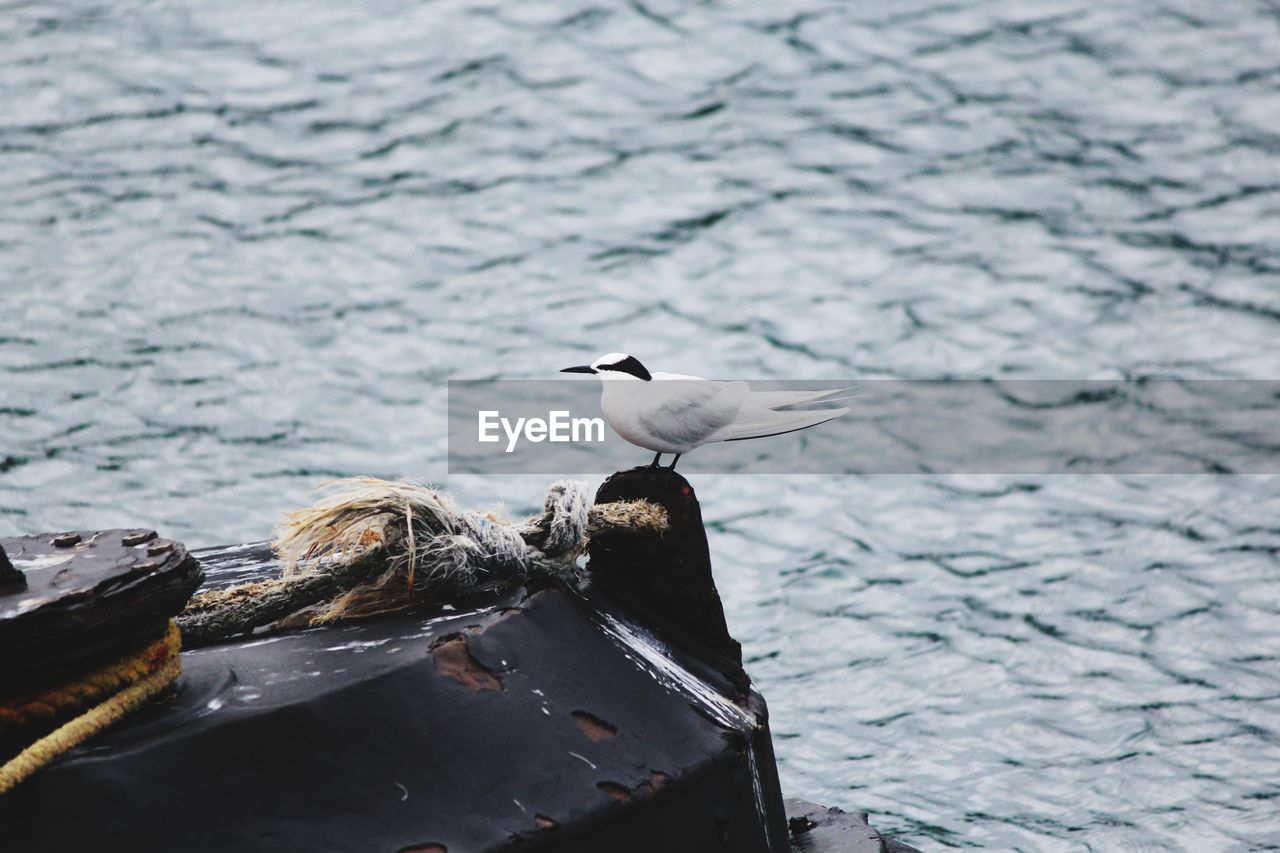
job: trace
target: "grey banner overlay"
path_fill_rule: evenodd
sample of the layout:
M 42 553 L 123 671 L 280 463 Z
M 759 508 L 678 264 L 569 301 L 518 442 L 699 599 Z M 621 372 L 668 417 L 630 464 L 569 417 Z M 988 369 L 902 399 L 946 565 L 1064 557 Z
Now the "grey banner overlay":
M 679 468 L 683 473 L 784 474 L 1099 474 L 1280 473 L 1280 380 L 1147 380 L 947 380 L 751 381 L 752 390 L 814 390 L 852 387 L 856 398 L 838 403 L 852 409 L 847 415 L 808 430 L 774 437 L 707 445 L 680 459 Z M 576 441 L 529 441 L 524 432 L 514 446 L 494 415 L 488 416 L 490 442 L 479 441 L 480 412 L 498 412 L 513 428 L 520 418 L 558 421 L 558 433 L 572 438 L 572 419 L 601 418 L 599 381 L 591 377 L 548 380 L 450 380 L 449 384 L 449 473 L 585 475 L 602 474 L 651 462 L 654 453 L 629 444 L 604 425 L 602 441 L 594 441 L 601 431 L 580 421 Z

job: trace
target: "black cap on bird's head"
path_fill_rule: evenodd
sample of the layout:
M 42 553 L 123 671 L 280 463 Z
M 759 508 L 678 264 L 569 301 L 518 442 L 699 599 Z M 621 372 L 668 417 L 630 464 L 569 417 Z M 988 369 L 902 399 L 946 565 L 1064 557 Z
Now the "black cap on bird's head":
M 601 378 L 617 378 L 621 375 L 625 375 L 646 381 L 652 378 L 648 370 L 634 357 L 624 353 L 609 353 L 595 360 L 592 364 L 569 367 L 561 370 L 562 373 L 576 373 L 603 374 Z

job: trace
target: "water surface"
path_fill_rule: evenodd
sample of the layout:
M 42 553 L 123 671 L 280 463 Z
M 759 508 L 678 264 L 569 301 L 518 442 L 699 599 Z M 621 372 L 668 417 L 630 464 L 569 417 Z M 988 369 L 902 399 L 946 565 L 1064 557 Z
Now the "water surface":
M 1271 2 L 827 2 L 431 3 L 243 2 L 98 3 L 58 0 L 3 4 L 0 40 L 0 535 L 79 527 L 152 526 L 197 546 L 264 538 L 278 513 L 305 503 L 320 480 L 360 473 L 440 481 L 466 504 L 504 500 L 514 513 L 538 506 L 548 478 L 444 477 L 446 378 L 540 378 L 609 350 L 630 350 L 656 369 L 759 378 L 1278 378 L 1280 346 L 1280 13 Z M 786 792 L 874 814 L 875 824 L 918 846 L 1034 850 L 1245 850 L 1280 846 L 1280 481 L 1262 477 L 704 477 L 697 480 L 729 620 L 771 709 Z

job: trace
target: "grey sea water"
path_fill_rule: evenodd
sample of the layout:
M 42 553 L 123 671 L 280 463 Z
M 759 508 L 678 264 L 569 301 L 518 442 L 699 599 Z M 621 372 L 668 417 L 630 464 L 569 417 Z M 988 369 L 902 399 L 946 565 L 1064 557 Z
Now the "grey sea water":
M 703 2 L 212 2 L 98 3 L 58 0 L 0 5 L 0 536 L 73 527 L 152 526 L 197 546 L 265 538 L 273 521 L 327 478 L 366 473 L 439 481 L 466 504 L 504 502 L 513 514 L 538 507 L 549 477 L 445 476 L 447 378 L 541 378 L 610 350 L 628 350 L 656 369 L 750 378 L 1276 379 L 1280 373 L 1280 10 L 1273 2 Z M 1259 476 L 703 476 L 696 478 L 729 622 L 770 705 L 784 790 L 822 803 L 871 810 L 876 825 L 923 849 L 1248 851 L 1280 848 L 1280 478 Z M 805 452 L 794 436 L 759 445 L 760 454 Z

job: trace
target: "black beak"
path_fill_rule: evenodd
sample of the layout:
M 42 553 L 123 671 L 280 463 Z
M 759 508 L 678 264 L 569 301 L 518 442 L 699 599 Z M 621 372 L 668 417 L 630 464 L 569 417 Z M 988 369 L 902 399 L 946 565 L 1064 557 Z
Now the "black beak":
M 575 366 L 562 369 L 558 372 L 565 373 L 579 373 L 594 374 L 597 372 L 589 365 L 581 365 L 579 366 Z

